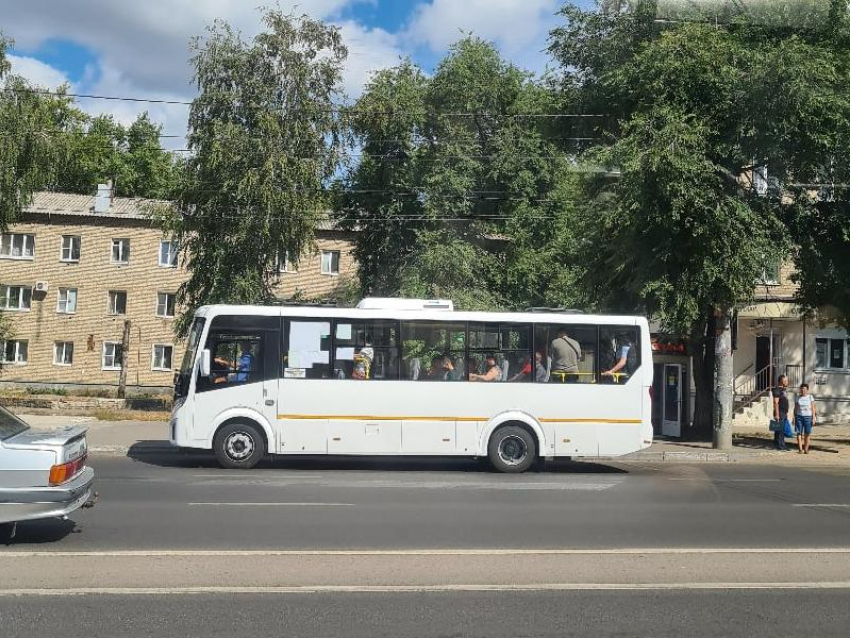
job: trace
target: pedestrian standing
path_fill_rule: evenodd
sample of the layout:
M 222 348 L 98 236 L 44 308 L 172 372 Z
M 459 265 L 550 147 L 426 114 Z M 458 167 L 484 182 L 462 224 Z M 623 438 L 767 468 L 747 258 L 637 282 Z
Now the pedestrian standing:
M 799 453 L 809 454 L 810 438 L 813 426 L 815 425 L 816 413 L 814 398 L 809 392 L 809 388 L 808 384 L 802 383 L 799 389 L 799 393 L 796 399 L 794 411 L 795 419 L 795 429 Z
M 787 449 L 785 442 L 786 423 L 790 430 L 790 422 L 788 421 L 789 403 L 787 396 L 788 378 L 784 374 L 779 376 L 777 383 L 772 393 L 773 397 L 773 406 L 774 418 L 777 423 L 777 429 L 774 433 L 774 444 L 777 450 L 786 451 Z

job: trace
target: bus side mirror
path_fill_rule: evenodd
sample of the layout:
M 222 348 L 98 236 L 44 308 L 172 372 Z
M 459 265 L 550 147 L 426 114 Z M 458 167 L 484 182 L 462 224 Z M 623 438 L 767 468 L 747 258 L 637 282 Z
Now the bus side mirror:
M 211 353 L 209 349 L 203 349 L 201 353 L 200 368 L 200 375 L 205 378 L 210 376 L 211 372 Z

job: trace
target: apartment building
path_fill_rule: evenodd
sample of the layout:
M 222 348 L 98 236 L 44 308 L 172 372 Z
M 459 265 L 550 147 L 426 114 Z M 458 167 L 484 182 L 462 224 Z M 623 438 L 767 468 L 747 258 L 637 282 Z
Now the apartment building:
M 131 323 L 126 375 L 128 390 L 161 391 L 169 389 L 182 356 L 182 343 L 174 336 L 175 296 L 179 286 L 188 276 L 179 259 L 177 245 L 150 221 L 151 201 L 112 197 L 108 188 L 101 187 L 96 196 L 41 192 L 36 194 L 32 205 L 23 212 L 22 218 L 0 237 L 0 309 L 12 322 L 14 337 L 0 345 L 0 384 L 113 387 L 118 386 L 122 356 L 122 338 L 126 320 Z M 297 269 L 287 260 L 282 258 L 276 289 L 279 298 L 332 296 L 342 281 L 355 275 L 352 236 L 328 226 L 318 231 L 314 250 L 300 258 Z

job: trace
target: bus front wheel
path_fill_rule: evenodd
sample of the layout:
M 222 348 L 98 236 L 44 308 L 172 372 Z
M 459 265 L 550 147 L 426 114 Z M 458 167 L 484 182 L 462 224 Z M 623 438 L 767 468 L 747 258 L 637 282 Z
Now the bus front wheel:
M 536 442 L 532 434 L 522 427 L 509 425 L 498 428 L 491 436 L 488 445 L 488 456 L 491 464 L 496 471 L 507 473 L 520 473 L 526 471 L 534 462 L 537 455 Z
M 256 425 L 248 422 L 234 422 L 222 426 L 218 431 L 214 439 L 214 450 L 217 458 L 222 467 L 230 469 L 249 469 L 255 466 L 265 455 L 266 449 L 265 440 L 261 431 Z

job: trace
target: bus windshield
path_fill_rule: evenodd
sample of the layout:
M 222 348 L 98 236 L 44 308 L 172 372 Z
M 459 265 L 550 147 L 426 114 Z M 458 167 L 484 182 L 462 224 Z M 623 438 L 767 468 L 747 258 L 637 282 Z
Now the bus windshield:
M 184 397 L 188 393 L 189 383 L 194 362 L 200 339 L 205 323 L 205 319 L 201 318 L 196 318 L 193 323 L 187 341 L 187 345 L 178 375 L 175 381 L 175 398 L 180 397 Z

